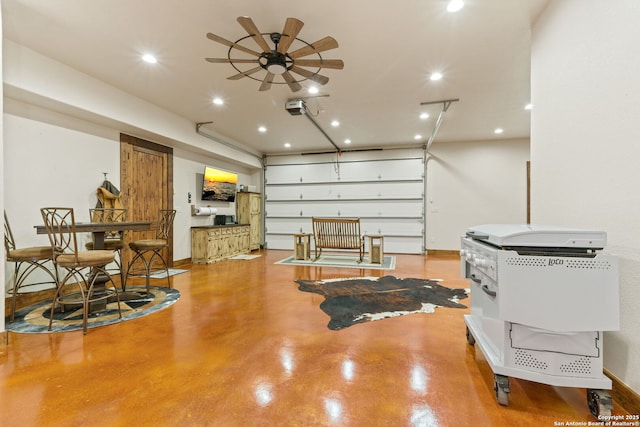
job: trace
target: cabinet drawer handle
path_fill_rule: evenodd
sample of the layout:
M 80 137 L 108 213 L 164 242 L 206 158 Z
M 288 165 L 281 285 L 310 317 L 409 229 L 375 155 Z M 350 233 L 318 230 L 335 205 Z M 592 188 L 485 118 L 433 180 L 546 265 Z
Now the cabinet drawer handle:
M 497 295 L 497 292 L 489 290 L 488 285 L 482 285 L 482 290 L 488 295 L 494 297 Z
M 475 282 L 476 283 L 480 284 L 482 280 L 481 278 L 476 277 L 475 273 L 470 275 L 471 280 Z

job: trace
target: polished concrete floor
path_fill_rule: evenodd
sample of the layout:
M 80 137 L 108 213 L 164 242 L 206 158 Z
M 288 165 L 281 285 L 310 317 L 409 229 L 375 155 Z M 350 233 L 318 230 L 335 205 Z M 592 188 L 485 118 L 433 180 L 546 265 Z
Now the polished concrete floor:
M 277 265 L 273 263 L 291 254 L 286 251 L 267 251 L 255 260 L 228 260 L 211 265 L 186 266 L 190 271 L 173 277 L 173 286 L 182 292 L 180 300 L 167 309 L 142 318 L 90 330 L 86 336 L 79 332 L 30 335 L 9 333 L 9 345 L 0 356 L 0 405 L 2 426 L 420 426 L 553 426 L 562 423 L 595 421 L 589 411 L 583 389 L 554 387 L 512 378 L 509 406 L 498 405 L 493 389 L 493 375 L 481 352 L 466 343 L 463 315 L 469 310 L 438 307 L 434 314 L 414 314 L 356 325 L 336 332 L 327 328 L 328 317 L 320 310 L 321 296 L 297 290 L 296 279 L 310 279 L 392 275 L 399 277 L 440 278 L 447 287 L 467 288 L 467 283 L 460 277 L 458 256 L 398 255 L 395 271 Z M 616 403 L 613 414 L 625 413 Z

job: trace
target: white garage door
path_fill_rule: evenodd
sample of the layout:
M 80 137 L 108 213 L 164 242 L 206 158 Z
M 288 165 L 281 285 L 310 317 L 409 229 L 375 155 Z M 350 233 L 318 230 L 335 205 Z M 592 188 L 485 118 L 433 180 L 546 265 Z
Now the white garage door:
M 265 173 L 265 235 L 268 248 L 292 250 L 294 233 L 312 233 L 311 217 L 357 217 L 361 219 L 361 231 L 366 234 L 379 234 L 384 236 L 385 253 L 424 253 L 424 159 L 419 149 L 405 152 L 394 152 L 389 157 L 389 152 L 355 153 L 345 153 L 341 156 L 336 155 L 285 157 L 267 157 Z

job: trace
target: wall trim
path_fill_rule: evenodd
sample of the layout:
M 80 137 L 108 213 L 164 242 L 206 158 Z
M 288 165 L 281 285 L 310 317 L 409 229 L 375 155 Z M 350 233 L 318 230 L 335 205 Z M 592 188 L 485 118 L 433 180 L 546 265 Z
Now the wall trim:
M 8 346 L 9 336 L 8 331 L 4 331 L 0 333 L 0 354 L 2 354 L 7 350 Z
M 459 250 L 445 250 L 427 249 L 427 255 L 438 255 L 436 256 L 445 255 L 449 256 L 454 255 L 459 256 Z
M 173 266 L 176 267 L 182 266 L 185 265 L 192 264 L 191 259 L 192 258 L 186 258 L 184 259 L 178 260 L 174 260 L 173 262 Z
M 640 394 L 637 393 L 606 369 L 604 369 L 604 373 L 612 380 L 612 389 L 610 393 L 614 401 L 625 409 L 630 414 L 640 414 Z

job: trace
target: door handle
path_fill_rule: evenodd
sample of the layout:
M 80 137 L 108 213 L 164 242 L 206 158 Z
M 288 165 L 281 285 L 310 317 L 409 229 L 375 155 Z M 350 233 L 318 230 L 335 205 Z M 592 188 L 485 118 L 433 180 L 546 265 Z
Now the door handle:
M 488 288 L 488 285 L 482 285 L 482 290 L 488 295 L 492 297 L 496 297 L 497 293 L 498 292 L 492 291 Z

